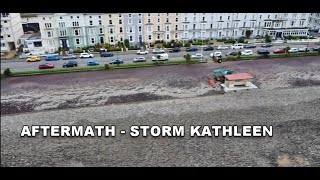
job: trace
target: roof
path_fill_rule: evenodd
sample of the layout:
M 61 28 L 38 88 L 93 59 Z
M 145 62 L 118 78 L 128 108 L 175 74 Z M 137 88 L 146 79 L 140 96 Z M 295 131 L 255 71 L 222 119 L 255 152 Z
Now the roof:
M 229 80 L 239 80 L 252 79 L 254 78 L 251 74 L 247 73 L 241 73 L 237 74 L 225 75 L 226 79 Z

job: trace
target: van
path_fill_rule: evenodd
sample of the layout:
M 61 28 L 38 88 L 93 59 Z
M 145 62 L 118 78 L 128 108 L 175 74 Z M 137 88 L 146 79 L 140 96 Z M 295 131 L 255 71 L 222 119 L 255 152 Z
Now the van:
M 235 44 L 231 46 L 231 49 L 243 49 L 244 48 L 243 44 Z
M 165 60 L 163 61 L 167 61 L 168 59 L 168 54 L 166 53 L 162 53 L 164 54 L 159 54 L 155 56 L 152 56 L 152 61 L 157 61 L 157 60 L 161 61 Z M 159 55 L 159 59 L 158 57 Z

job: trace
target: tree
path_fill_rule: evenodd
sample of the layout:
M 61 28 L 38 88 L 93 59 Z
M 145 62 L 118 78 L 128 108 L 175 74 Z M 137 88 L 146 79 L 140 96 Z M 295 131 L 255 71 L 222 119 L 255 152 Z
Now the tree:
M 245 35 L 246 33 L 246 38 L 249 39 L 252 34 L 252 31 L 250 30 L 246 30 Z
M 238 51 L 237 54 L 237 58 L 240 58 L 241 54 L 241 51 Z
M 238 39 L 238 43 L 244 43 L 245 37 L 243 36 Z
M 129 40 L 127 39 L 124 40 L 124 41 L 126 48 L 129 48 L 130 46 Z
M 286 57 L 287 56 L 288 56 L 290 48 L 289 46 L 285 48 L 284 49 Z
M 184 58 L 185 58 L 187 63 L 190 63 L 191 57 L 191 55 L 189 53 L 185 55 Z
M 268 43 L 272 42 L 271 41 L 271 37 L 267 34 L 265 37 L 265 41 Z
M 12 75 L 12 73 L 10 69 L 8 68 L 7 67 L 4 71 L 4 76 L 8 77 Z

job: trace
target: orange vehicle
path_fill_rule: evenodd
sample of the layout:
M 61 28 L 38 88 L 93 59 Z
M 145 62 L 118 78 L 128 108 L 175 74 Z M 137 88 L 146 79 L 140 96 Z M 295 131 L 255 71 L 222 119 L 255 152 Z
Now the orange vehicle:
M 41 58 L 38 56 L 32 56 L 28 58 L 27 57 L 27 62 L 32 62 L 41 61 Z

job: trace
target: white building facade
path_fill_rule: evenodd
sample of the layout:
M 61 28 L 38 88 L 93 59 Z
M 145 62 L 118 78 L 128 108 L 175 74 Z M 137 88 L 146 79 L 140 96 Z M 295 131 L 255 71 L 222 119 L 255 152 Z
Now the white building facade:
M 20 37 L 24 34 L 23 31 L 22 24 L 21 20 L 20 13 L 1 13 L 1 52 L 10 51 L 16 50 L 20 45 L 21 44 L 19 40 Z
M 310 28 L 314 30 L 318 30 L 318 33 L 320 33 L 320 13 L 310 13 L 309 19 L 308 23 Z

